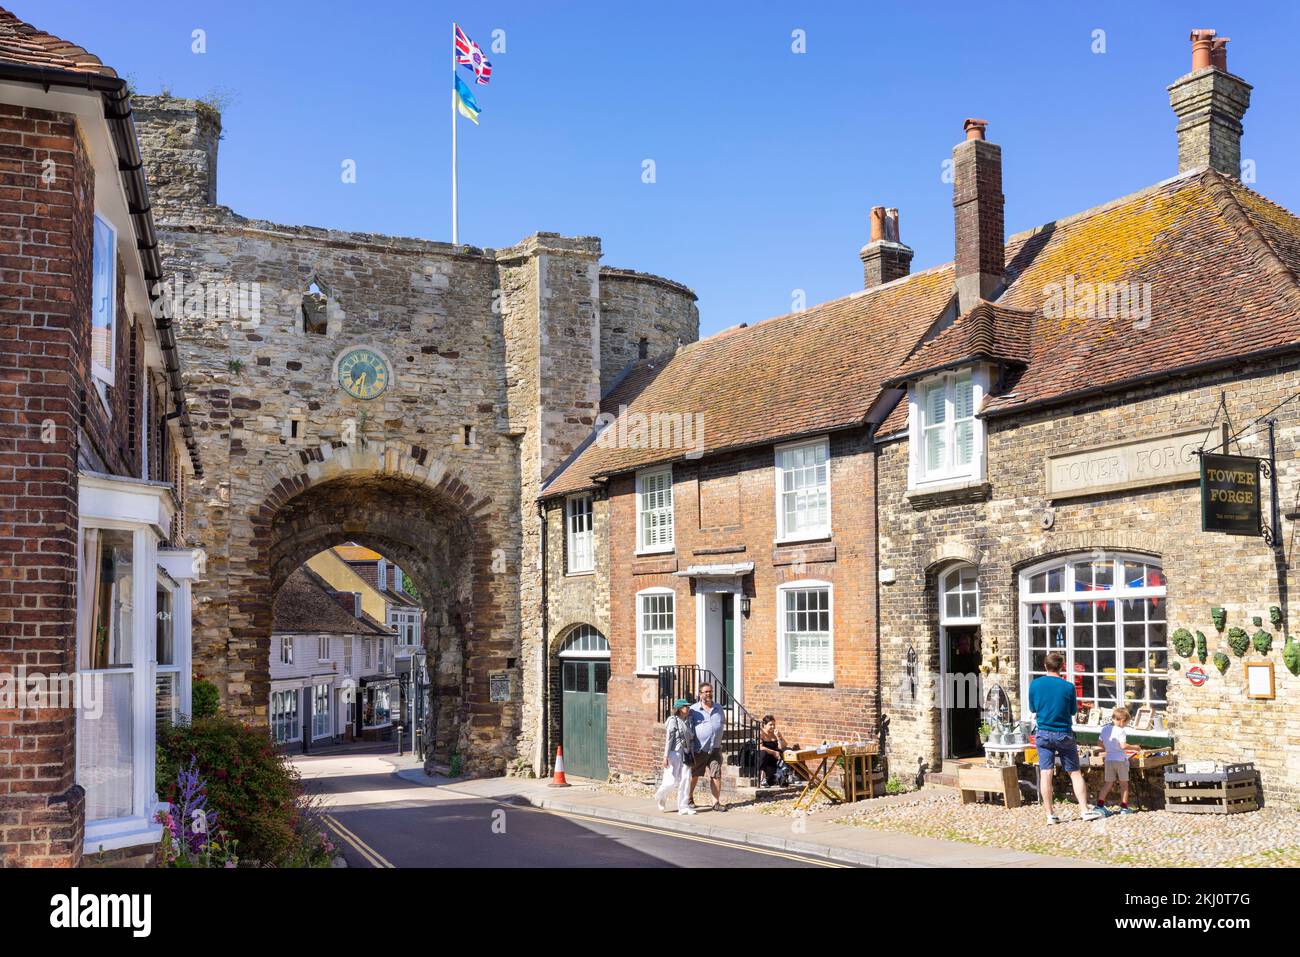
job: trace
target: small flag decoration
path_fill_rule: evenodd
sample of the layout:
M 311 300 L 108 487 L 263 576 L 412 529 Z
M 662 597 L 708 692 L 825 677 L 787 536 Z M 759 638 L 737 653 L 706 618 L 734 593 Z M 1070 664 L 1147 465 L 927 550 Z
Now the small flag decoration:
M 459 77 L 455 77 L 453 95 L 455 104 L 459 114 L 478 125 L 478 117 L 481 111 L 471 91 Z
M 456 24 L 454 30 L 454 39 L 457 61 L 460 65 L 464 65 L 474 73 L 478 84 L 487 84 L 491 78 L 492 67 L 479 46 L 466 35 Z

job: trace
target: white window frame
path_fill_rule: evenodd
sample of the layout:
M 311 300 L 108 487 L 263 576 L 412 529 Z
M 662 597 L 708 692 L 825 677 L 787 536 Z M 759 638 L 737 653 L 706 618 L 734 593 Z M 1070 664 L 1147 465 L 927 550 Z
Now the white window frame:
M 163 569 L 159 568 L 157 574 L 157 586 L 155 590 L 155 623 L 163 612 L 157 608 L 157 591 L 159 587 L 169 595 L 172 654 L 172 664 L 163 664 L 157 660 L 157 645 L 155 640 L 153 654 L 150 656 L 155 668 L 155 699 L 157 691 L 157 677 L 162 674 L 172 674 L 176 675 L 173 702 L 174 712 L 170 720 L 174 723 L 182 712 L 181 689 L 181 651 L 179 646 L 177 622 L 177 611 L 179 587 Z M 157 715 L 157 701 L 155 700 L 155 715 Z
M 584 623 L 573 628 L 561 643 L 557 654 L 558 658 L 608 659 L 612 656 L 608 641 L 602 633 L 593 626 Z
M 293 647 L 294 641 L 293 637 L 289 635 L 282 635 L 280 639 L 280 660 L 281 664 L 292 665 L 294 660 Z
M 830 581 L 806 579 L 780 584 L 776 590 L 776 608 L 777 626 L 776 631 L 778 671 L 778 681 L 806 685 L 832 685 L 834 680 L 834 588 Z M 828 671 L 823 674 L 790 673 L 788 669 L 786 651 L 787 642 L 786 603 L 788 593 L 805 590 L 825 590 L 827 594 L 828 636 Z
M 830 538 L 832 533 L 831 474 L 831 456 L 828 437 L 822 437 L 777 445 L 774 449 L 775 496 L 777 543 L 783 543 Z M 822 447 L 826 450 L 825 470 L 826 474 L 825 486 L 825 524 L 791 532 L 786 526 L 786 515 L 784 504 L 783 478 L 785 471 L 782 466 L 782 456 L 783 452 Z
M 595 569 L 594 542 L 594 496 L 590 493 L 580 493 L 566 497 L 564 510 L 565 520 L 565 535 L 566 573 L 570 575 L 591 574 Z M 585 518 L 586 529 L 581 529 L 576 526 Z
M 296 687 L 272 691 L 270 722 L 273 742 L 284 745 L 300 742 L 302 737 L 301 688 Z M 291 712 L 281 705 L 292 695 L 293 708 Z M 287 730 L 288 735 L 281 737 L 281 729 Z M 292 715 L 291 724 L 288 715 Z
M 318 638 L 318 662 L 325 662 L 330 660 L 330 640 L 328 635 L 320 635 Z
M 945 567 L 939 574 L 938 596 L 940 625 L 959 626 L 981 624 L 980 598 L 977 566 L 964 562 L 956 562 Z M 961 596 L 973 593 L 975 600 L 975 616 L 952 615 L 948 613 L 947 599 L 950 594 Z M 963 589 L 960 576 L 963 571 L 975 574 L 975 584 L 973 589 Z M 956 588 L 950 588 L 948 582 L 956 576 Z
M 672 467 L 668 466 L 638 472 L 636 476 L 636 505 L 637 539 L 636 554 L 655 554 L 670 553 L 675 550 L 675 526 Z M 654 510 L 645 510 L 643 498 L 647 481 L 667 475 L 666 493 L 667 497 L 667 505 Z M 666 514 L 667 542 L 647 543 L 647 538 L 644 517 L 652 511 L 657 512 L 661 515 Z
M 108 344 L 108 365 L 102 365 L 95 360 L 93 344 L 90 350 L 92 377 L 107 386 L 112 387 L 115 383 L 117 308 L 117 286 L 118 230 L 108 218 L 97 211 L 94 215 L 92 230 L 102 224 L 109 232 L 112 255 L 108 266 L 108 307 L 109 311 Z M 92 231 L 92 300 L 91 306 L 92 338 L 93 343 L 96 303 L 94 299 L 94 280 L 99 271 L 93 257 L 94 239 Z
M 1032 714 L 1028 705 L 1028 688 L 1033 678 L 1032 667 L 1030 605 L 1045 603 L 1062 603 L 1065 644 L 1060 650 L 1052 647 L 1049 634 L 1048 650 L 1059 650 L 1065 658 L 1063 675 L 1073 682 L 1075 659 L 1075 602 L 1115 601 L 1115 616 L 1113 622 L 1116 678 L 1124 666 L 1124 625 L 1138 623 L 1127 619 L 1123 601 L 1155 598 L 1166 604 L 1168 587 L 1161 557 L 1125 552 L 1085 552 L 1056 556 L 1023 569 L 1018 575 L 1019 661 L 1021 719 L 1028 720 Z M 1131 588 L 1126 585 L 1101 591 L 1076 589 L 1076 563 L 1105 561 L 1116 563 L 1112 581 L 1118 583 L 1125 560 L 1157 567 L 1165 581 L 1163 585 Z M 1168 714 L 1169 694 L 1176 673 L 1168 668 L 1173 653 L 1169 645 L 1170 623 L 1165 610 L 1165 644 L 1158 646 L 1151 643 L 1149 629 L 1145 632 L 1142 652 L 1146 662 L 1152 650 L 1165 653 L 1166 699 L 1155 708 Z M 1058 567 L 1062 568 L 1061 590 L 1057 591 L 1031 592 L 1030 583 L 1034 576 Z M 1169 732 L 1152 729 L 1140 733 L 1157 737 L 1167 736 Z M 1094 664 L 1094 671 L 1082 673 L 1096 675 L 1101 673 L 1099 662 Z M 1142 676 L 1154 674 L 1147 663 Z M 1092 651 L 1096 654 L 1098 647 L 1094 633 Z M 1134 706 L 1140 706 L 1151 699 L 1138 699 Z M 1119 693 L 1118 680 L 1115 691 Z
M 669 612 L 672 616 L 672 630 L 671 661 L 659 664 L 676 664 L 677 653 L 676 636 L 677 617 L 676 610 L 676 594 L 673 589 L 666 587 L 651 587 L 638 592 L 635 597 L 636 631 L 637 642 L 636 647 L 637 675 L 657 675 L 659 665 L 651 663 L 647 654 L 648 649 L 646 641 L 650 634 L 659 634 L 659 631 L 649 632 L 644 628 L 644 607 L 645 599 L 667 596 L 671 602 Z
M 912 383 L 909 387 L 909 489 L 921 489 L 941 485 L 984 481 L 986 475 L 985 424 L 979 413 L 989 388 L 989 368 L 984 364 L 953 370 Z M 926 446 L 925 395 L 929 388 L 942 383 L 945 389 L 945 422 L 939 428 L 943 428 L 948 461 L 940 468 L 930 473 L 926 468 Z M 972 461 L 963 465 L 955 464 L 955 387 L 957 380 L 970 375 L 972 387 Z

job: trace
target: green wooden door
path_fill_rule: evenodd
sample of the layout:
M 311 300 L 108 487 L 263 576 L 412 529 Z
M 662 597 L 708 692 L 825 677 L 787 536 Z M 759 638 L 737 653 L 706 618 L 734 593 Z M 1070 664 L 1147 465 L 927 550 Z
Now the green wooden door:
M 566 772 L 603 781 L 608 775 L 607 752 L 607 696 L 610 662 L 606 660 L 566 659 L 562 661 L 562 736 Z

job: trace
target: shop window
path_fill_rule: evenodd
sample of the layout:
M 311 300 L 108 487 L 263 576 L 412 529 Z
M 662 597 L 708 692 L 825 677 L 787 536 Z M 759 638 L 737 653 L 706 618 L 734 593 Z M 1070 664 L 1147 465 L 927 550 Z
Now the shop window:
M 1100 556 L 1092 554 L 1035 567 L 1020 576 L 1021 620 L 1022 701 L 1027 700 L 1028 682 L 1046 672 L 1044 660 L 1049 652 L 1057 651 L 1065 657 L 1064 676 L 1073 679 L 1080 708 L 1108 710 L 1121 705 L 1131 710 L 1146 705 L 1161 714 L 1167 707 L 1168 669 L 1166 581 L 1157 559 L 1138 556 Z
M 273 737 L 276 743 L 283 744 L 301 740 L 301 726 L 299 722 L 299 689 L 291 689 L 271 693 L 271 721 Z
M 829 683 L 833 677 L 833 647 L 831 587 L 828 582 L 793 582 L 778 588 L 778 644 L 779 680 L 795 682 Z
M 664 588 L 648 590 L 637 595 L 637 621 L 638 673 L 653 673 L 659 666 L 676 664 L 675 637 L 675 596 L 671 590 Z
M 316 739 L 330 736 L 332 730 L 330 720 L 330 686 L 326 684 L 314 685 L 312 719 L 312 738 Z

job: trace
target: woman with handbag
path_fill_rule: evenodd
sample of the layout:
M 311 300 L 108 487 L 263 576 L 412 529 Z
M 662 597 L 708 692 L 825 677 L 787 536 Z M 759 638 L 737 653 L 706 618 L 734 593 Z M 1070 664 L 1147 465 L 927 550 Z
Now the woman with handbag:
M 674 701 L 674 712 L 665 723 L 665 745 L 663 763 L 664 771 L 662 783 L 656 792 L 656 803 L 659 811 L 667 811 L 667 800 L 675 789 L 677 793 L 677 813 L 691 815 L 697 812 L 689 804 L 690 794 L 691 770 L 695 737 L 686 718 L 691 703 L 682 697 Z

